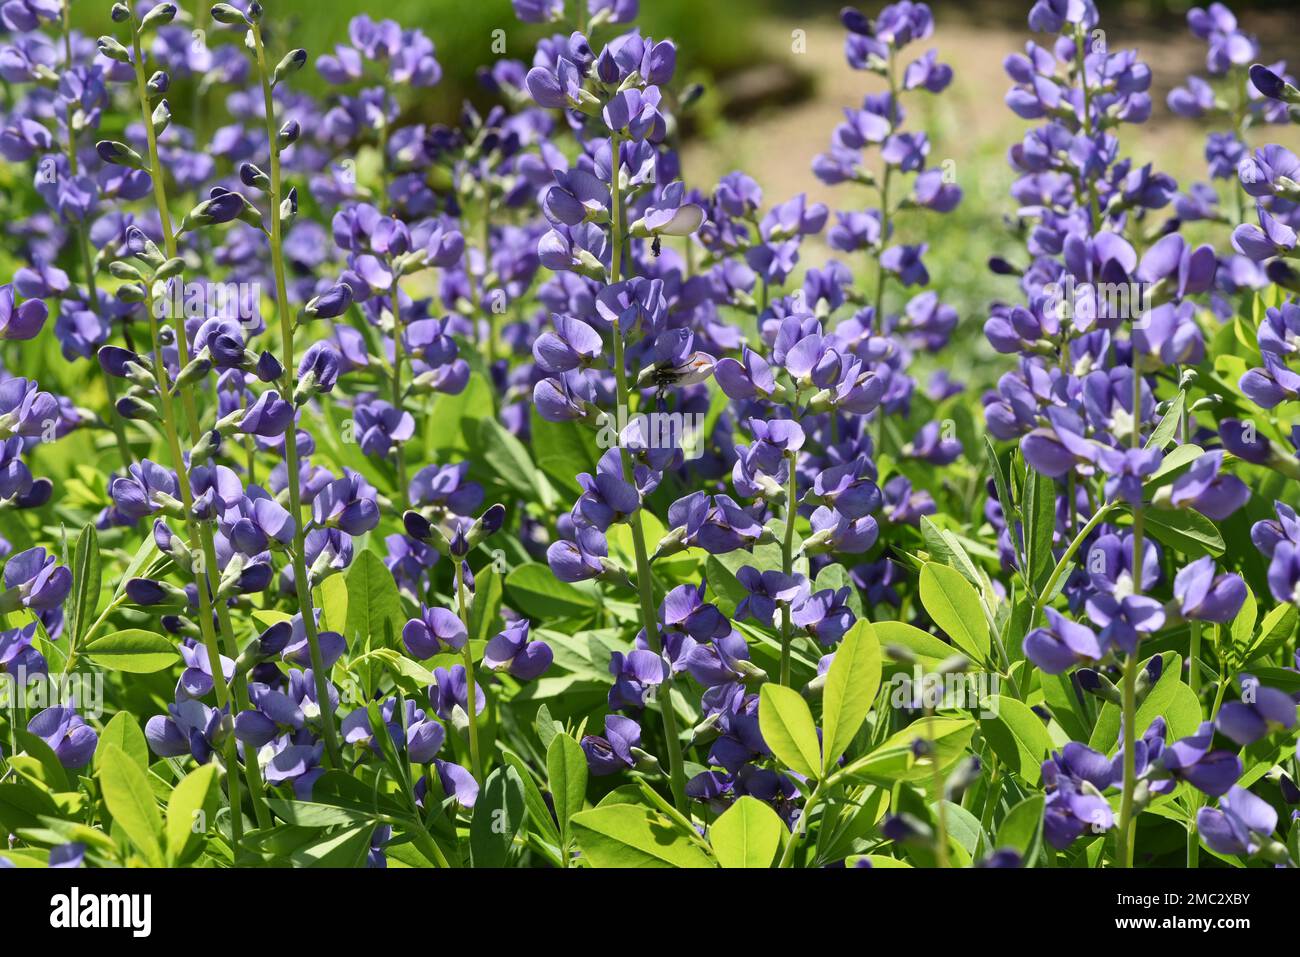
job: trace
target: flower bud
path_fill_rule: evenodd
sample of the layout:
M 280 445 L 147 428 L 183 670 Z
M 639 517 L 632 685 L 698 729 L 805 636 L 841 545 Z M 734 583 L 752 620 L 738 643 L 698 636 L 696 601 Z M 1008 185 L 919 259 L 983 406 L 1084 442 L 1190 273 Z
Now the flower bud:
M 1122 705 L 1122 696 L 1119 690 L 1112 682 L 1099 672 L 1094 669 L 1081 668 L 1075 672 L 1079 685 L 1083 690 L 1117 706 Z
M 306 50 L 302 49 L 295 49 L 288 53 L 275 68 L 272 85 L 277 85 L 285 78 L 299 71 L 306 64 L 308 57 Z
M 142 156 L 124 143 L 104 139 L 96 144 L 96 152 L 103 161 L 109 164 L 122 166 L 139 170 L 146 170 L 146 164 Z
M 129 601 L 136 605 L 147 607 L 153 607 L 162 605 L 183 606 L 188 603 L 188 596 L 184 590 L 170 583 L 143 578 L 132 578 L 126 583 L 125 593 Z
M 118 414 L 129 420 L 161 422 L 163 417 L 154 406 L 138 398 L 131 396 L 125 396 L 118 400 L 115 406 Z
M 195 357 L 179 374 L 173 387 L 173 394 L 178 394 L 182 390 L 203 380 L 211 370 L 213 365 L 210 355 L 205 351 L 199 355 Z
M 167 129 L 171 121 L 171 114 L 169 105 L 166 100 L 162 100 L 157 106 L 152 113 L 151 120 L 155 135 L 159 135 Z
M 114 61 L 126 64 L 131 63 L 131 53 L 119 42 L 110 36 L 101 36 L 97 42 L 97 49 L 100 54 Z M 129 17 L 129 10 L 127 16 Z
M 240 25 L 245 26 L 250 25 L 250 21 L 233 5 L 226 3 L 217 3 L 211 9 L 211 15 L 217 22 L 228 25 Z
M 172 22 L 177 15 L 178 9 L 175 3 L 168 2 L 157 5 L 143 17 L 140 27 L 142 31 L 166 25 Z

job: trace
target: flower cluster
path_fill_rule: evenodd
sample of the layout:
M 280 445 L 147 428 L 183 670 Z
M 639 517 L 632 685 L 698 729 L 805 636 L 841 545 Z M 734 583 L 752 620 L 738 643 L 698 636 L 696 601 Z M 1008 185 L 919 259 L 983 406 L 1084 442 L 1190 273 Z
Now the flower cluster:
M 841 13 L 846 68 L 864 87 L 806 174 L 845 199 L 835 210 L 804 193 L 776 196 L 741 169 L 697 187 L 682 160 L 701 86 L 684 84 L 677 41 L 641 30 L 637 0 L 512 0 L 529 53 L 484 65 L 481 95 L 444 123 L 423 100 L 444 78 L 434 34 L 363 14 L 330 49 L 293 49 L 263 0 L 215 3 L 203 16 L 158 0 L 112 3 L 110 33 L 86 38 L 66 1 L 0 3 L 0 154 L 7 174 L 5 257 L 16 264 L 0 291 L 0 689 L 22 703 L 0 710 L 3 864 L 81 866 L 316 863 L 359 866 L 603 866 L 650 858 L 673 865 L 1131 866 L 1211 853 L 1233 863 L 1300 864 L 1296 738 L 1300 604 L 1298 247 L 1300 159 L 1253 136 L 1300 116 L 1296 81 L 1220 3 L 1188 14 L 1207 67 L 1168 95 L 1172 113 L 1208 123 L 1208 181 L 1185 189 L 1123 142 L 1154 113 L 1152 73 L 1135 51 L 1109 48 L 1093 0 L 1035 0 L 1028 45 L 1005 60 L 1008 107 L 1030 127 L 1011 149 L 1014 253 L 990 260 L 1006 298 L 965 324 L 932 237 L 968 203 L 943 127 L 919 127 L 958 79 L 940 56 L 931 7 L 911 0 Z M 176 824 L 190 807 L 219 808 L 197 833 Z M 951 376 L 973 349 L 993 375 Z

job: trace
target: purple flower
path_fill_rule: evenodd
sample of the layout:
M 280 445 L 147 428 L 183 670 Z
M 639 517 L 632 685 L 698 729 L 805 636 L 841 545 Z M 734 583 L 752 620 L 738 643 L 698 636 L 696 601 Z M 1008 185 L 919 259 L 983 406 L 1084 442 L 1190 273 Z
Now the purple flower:
M 483 654 L 483 665 L 494 671 L 508 671 L 514 677 L 522 681 L 530 681 L 536 679 L 549 668 L 553 659 L 553 651 L 543 640 L 529 640 L 529 620 L 519 619 L 510 623 L 505 630 L 488 641 Z
M 33 547 L 8 559 L 4 566 L 3 576 L 4 594 L 0 596 L 0 606 L 9 611 L 22 607 L 37 611 L 44 611 L 60 607 L 72 588 L 72 572 L 65 566 L 59 565 L 55 557 L 47 554 L 44 548 Z
M 661 656 L 645 649 L 635 649 L 625 654 L 618 651 L 612 652 L 609 669 L 614 678 L 614 683 L 608 694 L 608 704 L 611 709 L 639 709 L 644 707 L 651 689 L 661 684 L 667 673 L 666 664 Z M 705 647 L 696 644 L 695 648 Z
M 357 433 L 357 440 L 363 452 L 369 456 L 386 457 L 399 445 L 414 436 L 415 426 L 414 417 L 408 412 L 378 398 L 371 398 L 365 401 L 358 402 L 354 408 L 353 415 Z
M 7 284 L 0 287 L 0 339 L 19 340 L 29 340 L 35 337 L 42 329 L 48 317 L 48 309 L 40 299 L 30 299 L 20 305 L 15 306 L 14 285 Z
M 1218 808 L 1201 808 L 1197 815 L 1197 828 L 1206 845 L 1217 853 L 1231 855 L 1254 855 L 1270 840 L 1277 827 L 1278 814 L 1270 804 L 1240 786 L 1233 786 L 1229 792 L 1220 798 Z
M 18 676 L 22 673 L 29 675 L 48 674 L 47 662 L 44 657 L 33 645 L 37 624 L 33 622 L 25 627 L 0 631 L 0 675 Z
M 57 399 L 49 393 L 40 391 L 36 381 L 18 377 L 12 377 L 0 382 L 0 436 L 19 435 L 30 437 L 44 436 L 62 417 Z
M 778 571 L 761 572 L 752 566 L 747 565 L 738 570 L 737 579 L 749 594 L 737 605 L 736 618 L 741 620 L 752 617 L 755 621 L 769 626 L 773 625 L 778 606 L 788 607 L 796 603 L 807 591 L 807 580 L 798 575 L 786 575 Z
M 444 608 L 423 608 L 419 617 L 408 621 L 402 631 L 402 640 L 408 652 L 417 660 L 426 660 L 442 653 L 444 646 L 456 651 L 462 649 L 468 639 L 468 634 L 458 615 Z
M 277 438 L 283 436 L 296 416 L 293 404 L 282 399 L 276 390 L 268 390 L 262 394 L 240 419 L 238 426 L 240 432 L 267 438 Z
M 434 672 L 434 683 L 428 690 L 429 698 L 439 716 L 446 720 L 452 720 L 458 709 L 462 717 L 468 714 L 469 706 L 468 701 L 469 689 L 466 670 L 463 665 L 457 664 L 448 669 L 438 667 Z M 476 681 L 474 688 L 475 694 L 475 713 L 480 715 L 486 706 L 486 697 Z
M 1141 635 L 1151 633 L 1163 626 L 1166 617 L 1161 603 L 1143 595 L 1127 595 L 1121 599 L 1109 593 L 1101 593 L 1092 595 L 1087 601 L 1086 607 L 1093 621 L 1103 626 L 1101 639 L 1106 647 L 1116 646 L 1127 654 L 1135 654 Z
M 1227 751 L 1210 751 L 1215 727 L 1209 722 L 1202 722 L 1195 734 L 1169 744 L 1161 753 L 1161 765 L 1177 779 L 1186 780 L 1201 791 L 1213 797 L 1219 797 L 1228 792 L 1242 775 L 1242 764 L 1239 756 Z
M 583 526 L 575 529 L 573 540 L 561 540 L 550 545 L 547 551 L 547 562 L 553 574 L 562 582 L 572 583 L 594 579 L 605 573 L 605 564 L 608 560 L 608 544 L 604 531 L 593 526 Z
M 610 713 L 605 720 L 605 736 L 586 735 L 581 742 L 591 773 L 596 776 L 605 776 L 634 767 L 637 761 L 631 750 L 639 746 L 641 738 L 641 727 L 630 718 Z
M 1024 655 L 1046 674 L 1061 674 L 1078 663 L 1093 663 L 1104 657 L 1106 649 L 1094 631 L 1086 626 L 1071 621 L 1049 607 L 1045 611 L 1050 627 L 1034 629 L 1025 636 L 1023 644 Z
M 320 527 L 337 528 L 349 535 L 361 535 L 377 526 L 380 517 L 375 490 L 359 474 L 349 471 L 344 477 L 327 485 L 318 492 L 312 503 L 313 522 Z
M 27 726 L 28 733 L 44 741 L 53 751 L 62 766 L 71 770 L 83 768 L 88 764 L 98 744 L 98 735 L 73 709 L 64 707 L 51 707 L 34 716 Z
M 1236 617 L 1246 597 L 1246 585 L 1239 576 L 1229 574 L 1217 575 L 1213 558 L 1206 556 L 1187 566 L 1178 573 L 1174 583 L 1174 595 L 1179 600 L 1181 613 L 1186 619 L 1222 623 L 1227 623 Z
M 880 263 L 885 270 L 895 275 L 904 286 L 928 285 L 930 277 L 922 259 L 928 248 L 928 244 L 891 246 L 881 254 Z
M 1257 678 L 1248 675 L 1241 678 L 1242 700 L 1223 704 L 1214 722 L 1218 731 L 1243 747 L 1251 744 L 1276 730 L 1294 728 L 1297 720 L 1297 704 L 1290 695 L 1276 689 L 1262 686 Z

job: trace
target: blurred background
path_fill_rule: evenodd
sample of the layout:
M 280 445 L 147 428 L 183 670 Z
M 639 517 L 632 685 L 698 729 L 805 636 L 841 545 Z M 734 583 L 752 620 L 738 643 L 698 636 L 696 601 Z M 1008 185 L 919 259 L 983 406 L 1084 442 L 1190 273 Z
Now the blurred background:
M 811 174 L 810 163 L 826 146 L 843 110 L 883 87 L 881 79 L 849 68 L 843 58 L 844 31 L 836 18 L 843 0 L 642 0 L 640 23 L 645 34 L 679 41 L 679 80 L 704 84 L 707 92 L 688 117 L 684 171 L 688 185 L 708 192 L 724 173 L 742 168 L 762 184 L 769 205 L 803 191 L 834 208 L 861 208 L 869 198 L 850 187 L 826 188 Z M 954 85 L 942 95 L 912 94 L 905 99 L 911 128 L 930 132 L 932 166 L 951 159 L 966 198 L 957 212 L 947 217 L 911 216 L 901 232 L 905 240 L 930 242 L 929 264 L 936 290 L 972 325 L 976 344 L 989 301 L 1015 295 L 1014 280 L 992 276 L 985 266 L 990 254 L 1016 251 L 1004 220 L 1013 210 L 1005 153 L 1029 128 L 1002 103 L 1010 84 L 1001 61 L 1031 38 L 1026 23 L 1030 0 L 931 0 L 937 33 L 915 51 L 934 47 L 955 70 Z M 491 46 L 504 30 L 507 57 L 527 60 L 546 27 L 518 23 L 507 0 L 307 0 L 271 0 L 267 22 L 280 25 L 273 48 L 305 47 L 314 58 L 345 38 L 349 18 L 363 13 L 422 28 L 433 40 L 446 75 L 440 86 L 407 98 L 405 122 L 454 122 L 463 100 L 489 105 L 475 73 L 498 58 Z M 1205 178 L 1204 127 L 1173 116 L 1165 105 L 1166 93 L 1192 73 L 1205 74 L 1205 47 L 1185 25 L 1190 0 L 1098 0 L 1111 48 L 1135 47 L 1154 73 L 1152 118 L 1145 126 L 1124 128 L 1124 153 L 1173 175 L 1183 187 Z M 1260 37 L 1266 63 L 1291 57 L 1293 73 L 1300 66 L 1300 0 L 1239 0 L 1230 4 L 1244 29 Z M 76 13 L 77 26 L 91 33 L 109 30 L 105 4 L 87 2 Z M 1297 127 L 1252 130 L 1252 147 L 1276 140 L 1300 148 Z M 803 266 L 821 264 L 830 250 L 814 241 L 804 246 Z M 209 0 L 180 0 L 199 24 L 208 23 Z M 308 69 L 294 83 L 326 96 L 330 90 Z M 1204 237 L 1226 249 L 1227 229 L 1213 226 L 1220 233 Z M 858 5 L 873 16 L 883 1 Z

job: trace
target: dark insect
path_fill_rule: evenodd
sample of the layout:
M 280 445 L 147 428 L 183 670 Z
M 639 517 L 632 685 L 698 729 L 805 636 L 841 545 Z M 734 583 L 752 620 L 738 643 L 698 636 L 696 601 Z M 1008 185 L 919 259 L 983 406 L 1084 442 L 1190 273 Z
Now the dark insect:
M 657 258 L 661 255 L 662 249 L 661 236 L 656 235 L 652 243 L 652 252 L 655 258 Z

